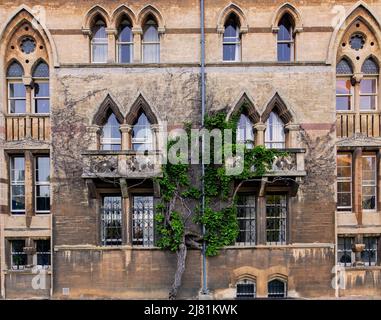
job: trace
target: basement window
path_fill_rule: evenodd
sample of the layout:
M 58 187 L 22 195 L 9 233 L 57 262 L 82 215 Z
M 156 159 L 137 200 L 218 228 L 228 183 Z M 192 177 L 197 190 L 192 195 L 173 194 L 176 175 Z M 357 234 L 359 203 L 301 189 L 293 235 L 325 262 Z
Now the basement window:
M 239 299 L 245 300 L 246 299 L 254 299 L 256 296 L 256 283 L 253 281 L 248 279 L 244 279 L 240 281 L 239 281 L 236 286 L 236 298 Z
M 278 279 L 275 279 L 268 282 L 268 297 L 271 298 L 285 298 L 286 296 L 286 282 L 283 281 Z

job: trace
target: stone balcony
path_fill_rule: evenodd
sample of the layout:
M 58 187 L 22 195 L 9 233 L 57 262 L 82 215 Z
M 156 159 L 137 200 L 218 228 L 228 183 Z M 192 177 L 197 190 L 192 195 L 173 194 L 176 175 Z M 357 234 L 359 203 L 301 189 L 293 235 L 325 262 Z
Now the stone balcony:
M 49 115 L 41 115 L 29 114 L 27 115 L 18 115 L 6 116 L 5 121 L 5 127 L 6 141 L 19 141 L 27 139 L 30 139 L 38 141 L 50 141 L 50 136 L 51 128 Z
M 288 153 L 284 156 L 280 156 L 275 159 L 272 166 L 272 170 L 266 174 L 267 177 L 282 176 L 299 177 L 306 176 L 305 165 L 305 149 L 299 148 L 292 148 L 288 149 L 279 150 Z
M 378 112 L 363 112 L 359 113 L 351 112 L 341 112 L 336 114 L 336 130 L 338 138 L 351 138 L 356 134 L 360 134 L 367 137 L 377 138 L 381 137 L 381 114 Z
M 152 178 L 161 176 L 162 172 L 161 166 L 162 160 L 161 162 L 162 154 L 158 151 L 151 151 L 145 154 L 139 153 L 135 151 L 111 151 L 95 150 L 93 151 L 87 151 L 82 154 L 83 158 L 83 172 L 82 177 L 87 179 L 96 178 L 122 178 L 133 179 Z

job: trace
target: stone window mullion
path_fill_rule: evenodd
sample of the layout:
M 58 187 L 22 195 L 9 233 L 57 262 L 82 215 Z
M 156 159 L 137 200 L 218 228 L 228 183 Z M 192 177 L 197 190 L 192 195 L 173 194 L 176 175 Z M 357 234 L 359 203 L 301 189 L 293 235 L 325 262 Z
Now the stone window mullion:
M 134 27 L 132 28 L 133 38 L 133 63 L 141 63 L 142 59 L 142 34 L 143 32 L 141 27 Z

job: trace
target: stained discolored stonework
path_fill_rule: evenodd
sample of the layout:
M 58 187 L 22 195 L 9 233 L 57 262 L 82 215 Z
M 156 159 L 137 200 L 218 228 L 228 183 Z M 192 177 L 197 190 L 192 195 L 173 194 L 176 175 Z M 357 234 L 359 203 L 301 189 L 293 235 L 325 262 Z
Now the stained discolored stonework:
M 0 292 L 2 298 L 105 299 L 167 299 L 176 270 L 177 254 L 157 249 L 154 210 L 161 197 L 155 177 L 161 176 L 161 167 L 155 163 L 165 148 L 161 134 L 189 123 L 195 128 L 201 125 L 200 14 L 199 1 L 135 1 L 128 5 L 109 0 L 95 1 L 31 1 L 13 0 L 0 3 L 0 246 Z M 365 238 L 380 238 L 380 131 L 379 91 L 375 110 L 361 110 L 361 80 L 373 77 L 379 87 L 378 74 L 368 74 L 361 68 L 368 57 L 379 63 L 381 34 L 378 18 L 381 14 L 379 1 L 292 1 L 240 1 L 234 4 L 219 0 L 207 2 L 205 7 L 206 61 L 206 113 L 226 110 L 228 119 L 244 105 L 255 145 L 274 146 L 289 152 L 291 160 L 284 158 L 262 180 L 243 184 L 238 195 L 250 201 L 240 207 L 242 234 L 235 244 L 222 249 L 218 256 L 206 258 L 207 286 L 213 299 L 233 299 L 239 296 L 239 285 L 255 283 L 255 296 L 261 298 L 271 297 L 271 281 L 283 284 L 284 295 L 293 298 L 325 298 L 381 296 L 380 273 L 381 240 L 375 252 L 377 260 L 364 265 L 359 248 L 365 250 Z M 189 250 L 178 298 L 198 298 L 202 283 L 202 263 L 200 250 Z M 339 211 L 337 154 L 349 154 L 353 162 L 351 186 L 352 207 L 349 212 Z M 363 210 L 362 157 L 370 154 L 377 163 L 376 208 L 372 211 Z M 336 110 L 335 76 L 344 77 L 353 88 L 351 110 Z M 231 19 L 238 22 L 235 39 L 240 44 L 234 57 L 223 51 L 229 45 L 223 35 Z M 290 38 L 279 40 L 283 16 L 291 18 L 292 30 Z M 343 57 L 352 61 L 353 75 L 337 73 L 336 67 Z M 39 158 L 49 157 L 49 177 L 39 181 Z M 292 48 L 289 61 L 280 61 L 279 49 L 285 39 Z M 33 76 L 34 69 L 42 60 L 48 65 L 48 77 Z M 14 175 L 15 158 L 24 159 L 23 181 Z M 6 72 L 14 60 L 21 64 L 24 74 L 11 76 Z M 20 199 L 14 196 L 19 185 L 25 188 L 25 207 L 18 207 Z M 273 123 L 280 124 L 280 142 L 271 138 L 269 132 Z M 49 112 L 36 112 L 38 99 L 49 101 Z M 155 40 L 149 41 L 143 36 L 149 26 L 156 26 Z M 34 285 L 42 270 L 47 271 L 43 288 Z M 195 166 L 192 184 L 200 187 L 199 166 Z M 338 256 L 343 252 L 344 262 L 350 255 L 352 260 L 338 271 L 333 267 L 343 263 Z M 332 284 L 341 275 L 346 281 L 346 288 L 337 288 Z M 41 199 L 38 187 L 50 189 L 49 200 Z M 12 98 L 26 109 L 22 112 L 12 112 Z M 18 83 L 21 96 L 11 96 L 11 83 Z M 41 83 L 48 83 L 49 90 L 40 95 L 36 90 Z M 120 29 L 125 26 L 131 38 L 119 38 Z M 342 248 L 340 238 L 349 238 L 350 248 Z M 137 149 L 148 146 L 149 152 L 138 155 Z M 144 48 L 151 45 L 158 49 L 156 54 Z M 138 127 L 144 127 L 144 140 Z

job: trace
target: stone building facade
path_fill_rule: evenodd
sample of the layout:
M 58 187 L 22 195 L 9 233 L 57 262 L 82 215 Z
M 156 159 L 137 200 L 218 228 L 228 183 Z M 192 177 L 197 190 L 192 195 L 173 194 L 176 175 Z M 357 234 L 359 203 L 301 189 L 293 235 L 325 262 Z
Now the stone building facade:
M 60 299 L 91 298 L 167 298 L 176 266 L 176 255 L 155 247 L 154 204 L 161 195 L 154 178 L 162 172 L 155 159 L 161 156 L 164 147 L 159 137 L 164 127 L 168 129 L 182 127 L 185 121 L 199 127 L 201 118 L 200 63 L 201 59 L 200 2 L 196 0 L 139 0 L 128 3 L 108 0 L 90 1 L 39 1 L 3 0 L 0 4 L 0 288 L 2 298 L 45 298 Z M 241 137 L 253 138 L 255 144 L 287 150 L 289 157 L 259 182 L 244 184 L 239 192 L 239 215 L 240 234 L 235 245 L 224 248 L 217 257 L 206 258 L 207 284 L 212 298 L 259 297 L 324 298 L 381 296 L 381 161 L 381 121 L 379 89 L 379 62 L 381 55 L 381 1 L 280 1 L 205 1 L 206 73 L 206 111 L 226 110 L 230 116 L 245 103 L 248 111 L 239 118 Z M 202 284 L 202 263 L 200 250 L 190 250 L 179 298 L 197 298 Z M 148 150 L 138 162 L 138 152 Z

